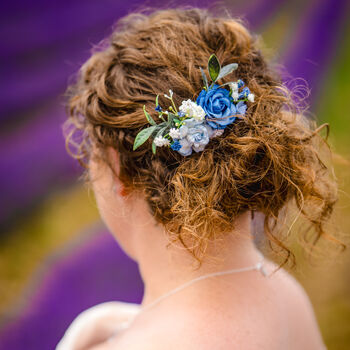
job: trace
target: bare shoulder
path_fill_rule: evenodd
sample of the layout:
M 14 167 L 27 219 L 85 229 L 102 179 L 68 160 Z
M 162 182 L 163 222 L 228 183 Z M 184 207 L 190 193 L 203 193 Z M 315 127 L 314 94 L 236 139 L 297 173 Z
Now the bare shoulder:
M 85 310 L 77 316 L 66 330 L 64 335 L 56 347 L 56 350 L 72 350 L 85 349 L 92 346 L 94 344 L 101 343 L 111 335 L 115 330 L 116 326 L 128 321 L 137 315 L 139 311 L 139 306 L 138 304 L 115 301 L 101 303 Z
M 290 328 L 294 335 L 294 338 L 298 344 L 295 345 L 300 347 L 298 348 L 317 349 L 326 349 L 322 337 L 312 303 L 305 289 L 295 277 L 283 268 L 281 268 L 276 273 L 276 277 L 273 276 L 270 278 L 275 279 L 277 287 L 282 293 L 290 321 Z M 274 271 L 278 266 L 269 260 L 268 265 Z

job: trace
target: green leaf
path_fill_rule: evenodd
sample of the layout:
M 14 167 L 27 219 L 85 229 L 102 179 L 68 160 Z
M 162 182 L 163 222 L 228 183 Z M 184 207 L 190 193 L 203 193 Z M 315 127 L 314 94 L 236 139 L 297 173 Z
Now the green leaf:
M 218 75 L 219 77 L 221 67 L 218 59 L 215 54 L 213 54 L 209 57 L 208 64 L 208 68 L 209 74 L 213 82 L 214 83 L 217 79 Z
M 135 150 L 140 146 L 149 138 L 156 127 L 156 125 L 152 126 L 151 126 L 140 131 L 135 138 L 133 146 L 133 150 Z
M 156 137 L 161 136 L 163 136 L 163 132 L 168 128 L 168 126 L 165 126 L 161 127 L 158 131 L 156 135 Z
M 159 130 L 163 128 L 167 125 L 167 122 L 163 122 L 159 124 L 157 124 L 152 133 L 152 137 L 155 138 Z
M 229 64 L 221 68 L 220 72 L 217 78 L 215 79 L 218 80 L 224 78 L 224 77 L 232 72 L 238 68 L 238 64 L 236 63 L 231 63 L 233 64 Z
M 168 116 L 168 124 L 170 125 L 172 121 L 176 118 L 176 115 L 174 113 L 170 113 L 169 111 Z
M 155 100 L 156 104 L 156 108 L 159 104 L 158 102 L 159 96 L 158 94 L 156 97 L 156 102 Z
M 146 108 L 144 104 L 143 109 L 144 113 L 148 121 L 151 125 L 157 125 L 156 123 L 146 110 Z
M 207 90 L 208 88 L 208 82 L 207 77 L 205 73 L 201 67 L 200 66 L 200 70 L 201 72 L 204 85 L 206 88 Z
M 156 145 L 153 140 L 152 145 L 152 150 L 153 154 L 156 154 Z

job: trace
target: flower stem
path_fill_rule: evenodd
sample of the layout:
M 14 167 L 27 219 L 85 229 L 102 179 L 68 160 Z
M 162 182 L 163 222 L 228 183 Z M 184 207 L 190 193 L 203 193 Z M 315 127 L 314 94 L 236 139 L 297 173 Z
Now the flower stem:
M 163 118 L 163 114 L 166 114 L 163 112 L 161 112 L 159 116 L 159 118 L 163 120 L 165 122 L 167 121 Z
M 173 100 L 173 98 L 171 98 L 171 101 L 175 112 L 178 113 L 177 109 Z

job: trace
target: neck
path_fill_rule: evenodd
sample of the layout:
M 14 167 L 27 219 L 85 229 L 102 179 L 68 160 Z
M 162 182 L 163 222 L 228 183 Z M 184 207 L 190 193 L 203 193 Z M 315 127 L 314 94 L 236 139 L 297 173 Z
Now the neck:
M 142 307 L 146 307 L 163 295 L 177 287 L 197 277 L 211 273 L 226 270 L 252 266 L 260 260 L 259 252 L 255 246 L 251 232 L 250 221 L 251 223 L 250 212 L 247 212 L 236 219 L 235 230 L 221 238 L 221 240 L 216 240 L 208 244 L 206 255 L 199 269 L 195 269 L 193 263 L 195 260 L 183 246 L 177 245 L 178 246 L 171 245 L 167 248 L 169 241 L 166 234 L 160 225 L 147 229 L 143 227 L 140 232 L 135 232 L 138 238 L 134 243 L 134 250 L 144 284 L 144 296 L 142 302 Z M 187 293 L 194 293 L 197 299 L 201 295 L 204 299 L 215 293 L 216 296 L 218 292 L 223 286 L 219 284 L 221 279 L 230 278 L 230 276 L 220 277 L 220 280 L 216 279 L 214 284 L 210 279 L 203 280 L 180 292 L 185 299 Z M 215 259 L 207 259 L 208 256 Z M 144 236 L 144 240 L 139 238 Z

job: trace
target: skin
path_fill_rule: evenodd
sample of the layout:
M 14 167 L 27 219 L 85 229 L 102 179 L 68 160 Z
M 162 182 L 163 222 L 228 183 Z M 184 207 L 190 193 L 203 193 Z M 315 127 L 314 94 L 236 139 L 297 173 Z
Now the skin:
M 121 350 L 194 349 L 306 349 L 325 349 L 309 297 L 299 283 L 284 270 L 280 269 L 268 279 L 256 271 L 231 274 L 202 280 L 165 299 L 155 306 L 137 315 L 130 327 L 108 342 L 103 341 L 113 332 L 113 325 L 118 323 L 117 315 L 102 317 L 82 331 L 74 349 L 104 350 L 115 349 Z M 205 259 L 200 269 L 195 270 L 192 257 L 179 245 L 166 246 L 169 242 L 163 227 L 155 222 L 144 199 L 139 195 L 122 196 L 122 184 L 118 179 L 114 179 L 109 168 L 104 164 L 90 161 L 89 170 L 98 207 L 103 220 L 112 234 L 126 253 L 137 262 L 145 287 L 145 291 L 142 306 L 147 305 L 165 293 L 194 278 L 211 272 L 254 265 L 261 259 L 254 244 L 251 232 L 251 213 L 247 212 L 238 217 L 232 234 L 221 237 L 208 245 L 207 253 L 215 259 Z M 118 174 L 119 170 L 118 154 L 110 148 L 109 153 Z M 270 273 L 278 267 L 273 262 L 266 260 L 266 268 Z M 115 182 L 115 191 L 112 189 Z

